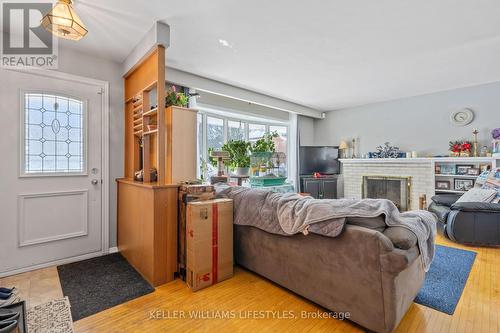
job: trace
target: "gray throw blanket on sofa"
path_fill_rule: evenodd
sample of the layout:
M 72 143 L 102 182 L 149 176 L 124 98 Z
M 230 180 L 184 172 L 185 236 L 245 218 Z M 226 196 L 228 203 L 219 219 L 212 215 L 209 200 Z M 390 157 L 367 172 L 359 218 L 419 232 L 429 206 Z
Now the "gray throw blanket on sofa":
M 218 197 L 226 197 L 234 200 L 234 223 L 238 225 L 254 226 L 267 232 L 284 235 L 293 235 L 301 232 L 305 234 L 309 232 L 330 237 L 337 237 L 342 231 L 345 224 L 345 218 L 352 217 L 373 218 L 384 214 L 386 226 L 400 226 L 412 231 L 417 237 L 420 251 L 425 270 L 429 269 L 434 256 L 434 240 L 436 232 L 436 219 L 432 213 L 425 211 L 413 211 L 401 213 L 391 201 L 383 199 L 368 199 L 358 200 L 352 199 L 322 200 L 301 196 L 295 193 L 277 193 L 241 187 L 218 187 Z

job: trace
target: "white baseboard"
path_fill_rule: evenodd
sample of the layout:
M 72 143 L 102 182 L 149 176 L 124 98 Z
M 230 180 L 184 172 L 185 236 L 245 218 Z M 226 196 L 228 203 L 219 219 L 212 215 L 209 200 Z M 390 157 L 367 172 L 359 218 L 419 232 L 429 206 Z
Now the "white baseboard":
M 52 266 L 56 266 L 69 263 L 80 261 L 96 257 L 104 255 L 102 251 L 98 251 L 100 252 L 96 252 L 82 255 L 69 258 L 66 258 L 49 262 L 22 268 L 4 272 L 0 272 L 0 278 L 23 273 L 35 270 Z
M 108 253 L 115 253 L 119 252 L 118 248 L 116 247 L 111 247 L 110 249 L 109 247 Z

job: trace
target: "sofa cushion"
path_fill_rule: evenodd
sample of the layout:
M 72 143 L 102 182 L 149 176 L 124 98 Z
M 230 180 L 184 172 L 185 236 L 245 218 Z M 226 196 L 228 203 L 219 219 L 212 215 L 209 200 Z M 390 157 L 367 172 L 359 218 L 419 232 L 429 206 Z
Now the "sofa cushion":
M 472 188 L 461 196 L 456 202 L 456 203 L 467 202 L 484 202 L 488 203 L 492 201 L 496 196 L 497 194 L 496 190 L 492 189 L 486 189 Z
M 347 217 L 347 224 L 355 225 L 366 228 L 375 230 L 381 232 L 385 230 L 386 226 L 385 222 L 385 218 L 384 214 L 379 216 L 370 218 L 362 217 Z
M 500 203 L 500 167 L 490 171 L 486 171 L 482 173 L 476 180 L 474 187 L 483 189 L 496 190 L 496 197 L 490 202 L 496 203 Z
M 417 238 L 415 234 L 411 231 L 403 227 L 393 226 L 394 227 L 389 227 L 384 230 L 383 233 L 386 236 L 391 240 L 395 247 L 400 249 L 407 250 L 413 247 L 417 244 Z
M 439 205 L 443 205 L 449 207 L 454 203 L 460 198 L 460 195 L 454 194 L 439 194 L 441 195 L 436 195 L 431 198 L 431 200 L 435 203 Z

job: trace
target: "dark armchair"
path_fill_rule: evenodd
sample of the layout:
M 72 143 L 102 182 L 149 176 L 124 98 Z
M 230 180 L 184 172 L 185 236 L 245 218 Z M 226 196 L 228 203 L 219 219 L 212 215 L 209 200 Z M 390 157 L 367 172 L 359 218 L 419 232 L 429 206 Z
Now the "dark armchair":
M 450 239 L 459 243 L 474 245 L 496 246 L 500 245 L 500 204 L 496 203 L 470 202 L 464 202 L 456 203 L 460 195 L 447 194 L 432 196 L 432 202 L 429 207 L 429 210 L 437 215 L 438 219 L 438 232 Z

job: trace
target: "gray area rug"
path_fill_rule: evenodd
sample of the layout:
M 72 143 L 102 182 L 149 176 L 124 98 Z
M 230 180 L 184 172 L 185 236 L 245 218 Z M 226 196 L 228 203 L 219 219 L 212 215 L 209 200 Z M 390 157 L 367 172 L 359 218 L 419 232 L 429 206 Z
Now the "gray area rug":
M 67 297 L 54 300 L 34 307 L 28 310 L 26 315 L 27 321 L 27 331 L 30 333 L 73 333 L 73 323 L 70 310 L 70 305 Z
M 68 297 L 71 304 L 71 313 L 75 321 L 144 295 L 153 292 L 154 288 L 147 283 L 142 277 L 119 253 L 108 255 L 74 263 L 63 265 L 57 267 L 62 289 L 64 295 Z

